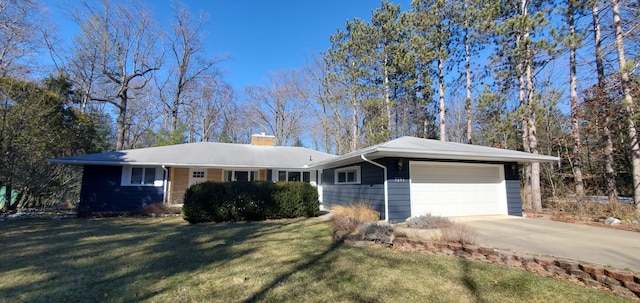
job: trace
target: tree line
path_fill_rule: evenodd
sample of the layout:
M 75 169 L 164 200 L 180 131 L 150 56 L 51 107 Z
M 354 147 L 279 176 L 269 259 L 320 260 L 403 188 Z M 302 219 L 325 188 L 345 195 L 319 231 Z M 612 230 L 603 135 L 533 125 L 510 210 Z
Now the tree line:
M 612 203 L 617 203 L 619 194 L 633 196 L 640 216 L 640 148 L 638 144 L 636 104 L 638 99 L 638 1 L 510 1 L 461 0 L 455 1 L 413 0 L 410 9 L 402 11 L 398 5 L 385 1 L 373 12 L 370 20 L 353 19 L 330 37 L 332 47 L 323 54 L 322 88 L 317 98 L 322 107 L 321 121 L 326 130 L 323 144 L 339 154 L 405 135 L 485 145 L 560 156 L 562 160 L 559 164 L 527 164 L 522 167 L 524 209 L 540 211 L 542 207 L 542 195 L 565 196 L 574 195 L 579 202 L 587 195 L 607 195 Z
M 204 12 L 192 12 L 185 4 L 173 3 L 170 26 L 162 26 L 144 4 L 99 0 L 82 0 L 68 10 L 68 18 L 77 24 L 79 32 L 65 41 L 56 30 L 55 24 L 35 0 L 0 0 L 0 67 L 2 106 L 1 152 L 8 155 L 0 164 L 0 177 L 8 202 L 13 189 L 19 189 L 23 203 L 34 203 L 48 197 L 60 197 L 64 191 L 54 184 L 40 194 L 28 184 L 36 184 L 18 177 L 31 169 L 43 169 L 43 180 L 60 178 L 77 184 L 78 172 L 62 171 L 55 178 L 48 175 L 63 168 L 49 166 L 45 159 L 66 155 L 201 141 L 247 143 L 252 133 L 265 131 L 276 136 L 277 145 L 303 145 L 339 155 L 406 135 L 519 150 L 561 156 L 560 163 L 525 165 L 522 169 L 524 209 L 540 210 L 543 196 L 575 196 L 579 200 L 588 195 L 606 195 L 615 204 L 619 195 L 633 196 L 640 215 L 640 148 L 638 144 L 636 104 L 640 93 L 638 77 L 638 2 L 627 0 L 552 1 L 414 0 L 407 9 L 386 0 L 366 19 L 351 19 L 329 37 L 330 48 L 313 56 L 308 64 L 293 70 L 274 71 L 265 82 L 239 90 L 226 83 L 218 65 L 227 57 L 210 54 L 206 48 L 208 17 Z M 56 140 L 48 136 L 71 131 L 89 135 L 67 135 L 69 146 L 36 144 Z M 45 115 L 54 111 L 57 118 L 45 118 L 41 125 L 27 115 Z M 33 131 L 16 131 L 26 124 L 32 123 Z M 23 155 L 18 154 L 17 142 L 25 142 Z M 42 64 L 41 57 L 51 58 L 52 66 Z M 28 87 L 29 94 L 16 92 L 17 87 Z M 47 100 L 48 107 L 30 104 Z M 43 149 L 37 154 L 26 149 Z

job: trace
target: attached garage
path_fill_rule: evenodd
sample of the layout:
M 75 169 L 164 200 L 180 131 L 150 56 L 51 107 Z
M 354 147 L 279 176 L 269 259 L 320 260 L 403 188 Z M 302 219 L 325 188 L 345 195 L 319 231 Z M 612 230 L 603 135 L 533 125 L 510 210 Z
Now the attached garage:
M 416 216 L 428 214 L 443 216 L 456 216 L 479 215 L 508 214 L 504 170 L 504 165 L 491 164 L 447 163 L 411 161 L 409 170 L 410 176 L 410 187 L 411 215 Z
M 322 180 L 322 206 L 329 208 L 336 205 L 346 205 L 359 201 L 366 201 L 379 212 L 384 220 L 390 222 L 404 222 L 407 218 L 423 215 L 427 213 L 440 216 L 503 215 L 522 216 L 522 205 L 519 176 L 519 163 L 550 162 L 559 160 L 555 157 L 489 147 L 411 137 L 403 137 L 369 147 L 321 162 L 310 168 L 318 168 L 324 176 Z M 342 182 L 338 179 L 330 177 L 342 170 L 354 171 L 353 182 Z

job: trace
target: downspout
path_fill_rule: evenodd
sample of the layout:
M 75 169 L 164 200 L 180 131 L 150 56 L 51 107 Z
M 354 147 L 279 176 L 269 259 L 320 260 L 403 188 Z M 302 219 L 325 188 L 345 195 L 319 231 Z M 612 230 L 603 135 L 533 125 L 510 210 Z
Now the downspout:
M 165 165 L 163 163 L 162 168 L 164 170 L 163 187 L 163 203 L 166 204 L 168 203 L 167 198 L 168 175 L 169 173 Z
M 387 170 L 386 166 L 384 166 L 378 163 L 368 159 L 362 154 L 361 159 L 365 161 L 383 169 L 384 175 L 384 201 L 385 211 L 384 209 L 385 215 L 385 222 L 389 222 L 389 210 L 388 191 Z

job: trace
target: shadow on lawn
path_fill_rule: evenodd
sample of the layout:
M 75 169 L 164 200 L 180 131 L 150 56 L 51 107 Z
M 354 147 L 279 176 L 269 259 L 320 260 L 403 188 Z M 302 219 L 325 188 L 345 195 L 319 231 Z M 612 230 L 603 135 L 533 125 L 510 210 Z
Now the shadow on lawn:
M 487 302 L 483 297 L 480 288 L 478 284 L 475 280 L 471 271 L 471 261 L 461 259 L 460 262 L 462 266 L 462 277 L 461 279 L 463 284 L 469 291 L 473 296 L 476 302 L 480 303 Z
M 0 224 L 0 278 L 0 301 L 14 302 L 77 301 L 142 301 L 174 287 L 176 282 L 165 282 L 167 278 L 183 273 L 190 273 L 215 266 L 254 253 L 257 245 L 240 245 L 246 241 L 261 241 L 262 236 L 295 228 L 296 220 L 288 220 L 253 223 L 227 224 L 205 224 L 193 225 L 174 219 L 170 220 L 139 218 L 111 218 L 109 219 L 37 220 L 7 221 Z
M 267 285 L 257 292 L 251 297 L 243 302 L 254 302 L 258 301 L 264 297 L 271 290 L 282 282 L 287 280 L 294 274 L 298 272 L 306 270 L 316 266 L 320 266 L 320 263 L 332 252 L 342 244 L 334 243 L 325 250 L 318 254 L 314 257 L 303 263 L 295 267 L 294 269 L 279 276 L 274 279 Z

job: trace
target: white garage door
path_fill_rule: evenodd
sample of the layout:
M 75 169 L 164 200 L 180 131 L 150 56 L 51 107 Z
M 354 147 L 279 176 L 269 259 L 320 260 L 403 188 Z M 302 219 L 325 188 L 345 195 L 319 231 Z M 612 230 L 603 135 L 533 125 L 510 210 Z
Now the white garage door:
M 411 194 L 411 216 L 418 216 L 428 213 L 441 216 L 457 216 L 503 214 L 508 214 L 503 170 L 502 165 L 419 162 L 410 162 Z

